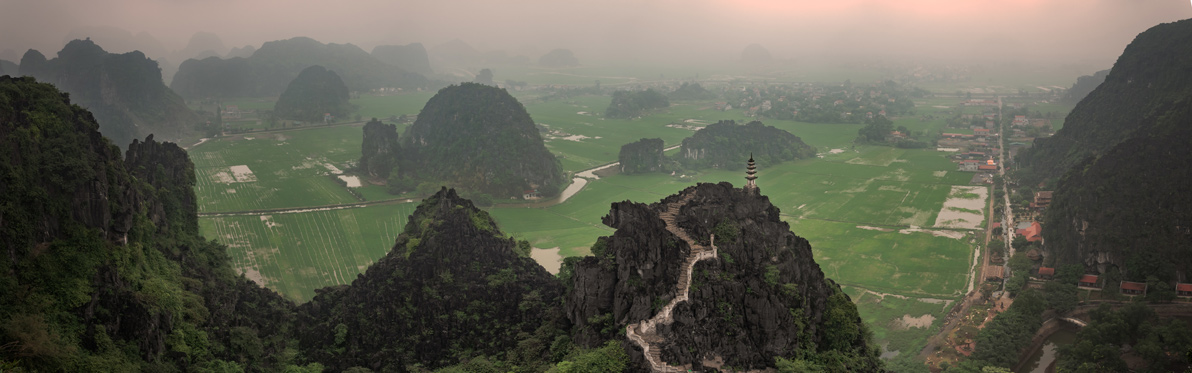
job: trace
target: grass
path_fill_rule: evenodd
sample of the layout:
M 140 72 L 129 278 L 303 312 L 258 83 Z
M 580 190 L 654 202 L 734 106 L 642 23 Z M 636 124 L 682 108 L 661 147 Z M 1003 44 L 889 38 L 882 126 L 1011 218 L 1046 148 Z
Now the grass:
M 348 283 L 388 252 L 397 236 L 404 228 L 408 216 L 416 208 L 416 203 L 401 204 L 338 210 L 283 214 L 200 218 L 200 227 L 203 235 L 228 245 L 233 265 L 248 277 L 256 279 L 288 298 L 300 302 L 311 299 L 314 295 L 314 289 Z
M 352 203 L 360 201 L 330 177 L 329 165 L 342 170 L 349 168 L 359 157 L 361 138 L 360 126 L 350 125 L 232 136 L 209 142 L 190 150 L 190 156 L 195 165 L 196 189 L 200 212 L 238 211 Z M 226 182 L 231 173 L 229 166 L 246 165 L 257 180 L 249 182 Z
M 873 332 L 875 341 L 885 345 L 886 351 L 897 351 L 901 354 L 917 354 L 923 347 L 930 336 L 938 332 L 942 318 L 945 316 L 951 303 L 915 298 L 902 298 L 894 296 L 882 296 L 854 287 L 843 287 L 856 304 L 862 319 Z M 930 315 L 936 320 L 928 327 L 908 327 L 899 322 L 905 315 L 916 319 L 924 315 Z M 953 301 L 957 299 L 947 299 Z

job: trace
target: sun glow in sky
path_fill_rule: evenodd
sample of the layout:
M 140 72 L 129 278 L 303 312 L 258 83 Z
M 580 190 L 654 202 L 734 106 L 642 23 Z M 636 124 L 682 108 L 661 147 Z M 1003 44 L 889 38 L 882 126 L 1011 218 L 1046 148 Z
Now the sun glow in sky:
M 419 42 L 431 47 L 457 38 L 481 50 L 501 49 L 531 53 L 566 46 L 580 54 L 610 56 L 650 53 L 677 58 L 705 58 L 735 54 L 751 42 L 764 45 L 780 58 L 795 58 L 811 54 L 854 54 L 862 52 L 878 55 L 935 57 L 965 55 L 980 59 L 1016 54 L 1030 59 L 1055 61 L 1093 59 L 1112 61 L 1136 34 L 1154 25 L 1192 17 L 1192 9 L 1187 2 L 1175 0 L 705 0 L 508 0 L 402 1 L 380 0 L 119 0 L 97 1 L 51 0 L 0 0 L 0 51 L 36 48 L 49 55 L 61 48 L 70 32 L 85 27 L 118 27 L 131 35 L 145 33 L 163 44 L 166 50 L 180 50 L 195 31 L 216 32 L 228 47 L 250 45 L 297 36 L 308 36 L 324 42 L 353 43 L 369 51 L 374 45 Z

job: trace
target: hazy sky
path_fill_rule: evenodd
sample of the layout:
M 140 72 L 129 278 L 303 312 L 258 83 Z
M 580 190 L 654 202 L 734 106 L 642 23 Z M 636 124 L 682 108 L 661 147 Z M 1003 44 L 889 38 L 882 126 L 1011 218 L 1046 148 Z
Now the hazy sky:
M 1183 0 L 755 0 L 337 0 L 0 0 L 0 50 L 13 49 L 18 56 L 31 47 L 53 58 L 70 30 L 86 26 L 115 26 L 136 34 L 145 31 L 164 43 L 168 51 L 181 49 L 192 34 L 199 31 L 216 32 L 229 47 L 306 35 L 323 42 L 352 43 L 370 51 L 374 45 L 421 42 L 429 47 L 458 38 L 480 49 L 505 49 L 514 54 L 542 53 L 553 47 L 571 47 L 583 61 L 613 56 L 732 59 L 749 43 L 760 43 L 780 58 L 798 59 L 824 55 L 883 55 L 927 57 L 989 58 L 1011 56 L 1027 60 L 1055 62 L 1111 62 L 1136 34 L 1154 25 L 1192 17 L 1192 0 Z

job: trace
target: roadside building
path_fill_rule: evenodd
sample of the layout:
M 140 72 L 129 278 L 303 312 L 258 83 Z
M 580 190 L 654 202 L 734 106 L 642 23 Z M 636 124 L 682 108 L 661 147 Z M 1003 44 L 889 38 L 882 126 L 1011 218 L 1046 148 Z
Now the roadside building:
M 1099 281 L 1099 276 L 1095 275 L 1087 274 L 1082 276 L 1078 283 L 1078 287 L 1093 290 L 1100 290 L 1101 288 Z
M 1192 283 L 1177 283 L 1176 287 L 1177 297 L 1192 298 Z
M 1145 296 L 1147 287 L 1146 283 L 1125 281 L 1121 281 L 1120 286 L 1120 290 L 1122 294 L 1129 295 L 1141 295 Z
M 1032 209 L 1042 210 L 1049 206 L 1051 202 L 1053 193 L 1052 191 L 1041 191 L 1035 193 L 1034 200 L 1031 204 Z
M 961 171 L 976 172 L 981 164 L 981 162 L 977 160 L 962 160 L 958 166 L 958 170 Z
M 1004 272 L 1004 267 L 996 265 L 991 265 L 985 267 L 983 272 L 985 277 L 986 281 L 997 282 L 1003 280 Z
M 1036 242 L 1042 240 L 1041 233 L 1041 226 L 1036 220 L 1035 222 L 1031 222 L 1029 227 L 1022 229 L 1017 229 L 1015 233 L 1024 237 L 1029 242 Z
M 1044 279 L 1052 279 L 1055 273 L 1055 268 L 1049 267 L 1040 267 L 1038 271 L 1038 277 Z

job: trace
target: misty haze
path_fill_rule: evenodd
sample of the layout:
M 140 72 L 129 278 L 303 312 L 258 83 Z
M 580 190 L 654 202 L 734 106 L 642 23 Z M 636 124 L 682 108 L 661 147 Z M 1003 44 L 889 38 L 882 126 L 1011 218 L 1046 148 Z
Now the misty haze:
M 0 0 L 0 245 L 6 253 L 0 279 L 0 372 L 1033 372 L 1159 372 L 1192 370 L 1192 150 L 1192 2 L 1119 0 L 907 1 L 388 1 Z

